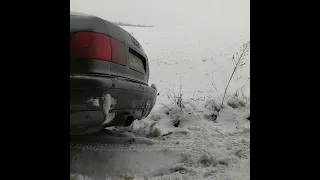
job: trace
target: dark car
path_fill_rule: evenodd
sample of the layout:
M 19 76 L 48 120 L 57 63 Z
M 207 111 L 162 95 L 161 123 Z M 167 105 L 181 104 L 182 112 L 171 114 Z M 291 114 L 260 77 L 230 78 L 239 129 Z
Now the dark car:
M 147 117 L 155 104 L 157 95 L 157 90 L 155 85 L 148 86 L 149 74 L 149 68 L 148 59 L 143 49 L 137 40 L 129 33 L 120 27 L 110 22 L 95 16 L 70 12 L 70 135 L 79 135 L 88 134 L 100 131 L 106 127 L 111 126 L 130 126 L 134 120 Z

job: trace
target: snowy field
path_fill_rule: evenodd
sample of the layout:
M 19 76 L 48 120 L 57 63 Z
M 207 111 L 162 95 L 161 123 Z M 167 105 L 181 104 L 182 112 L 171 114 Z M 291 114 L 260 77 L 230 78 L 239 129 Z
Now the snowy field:
M 113 127 L 109 128 L 103 136 L 91 137 L 87 143 L 70 143 L 70 150 L 71 171 L 70 179 L 129 179 L 156 180 L 161 179 L 174 180 L 193 179 L 250 180 L 250 122 L 247 118 L 250 114 L 250 56 L 246 57 L 244 66 L 236 74 L 229 88 L 224 107 L 217 116 L 217 105 L 221 100 L 221 96 L 233 69 L 232 55 L 240 51 L 241 44 L 250 40 L 249 32 L 244 33 L 233 29 L 220 29 L 173 27 L 123 27 L 137 38 L 142 45 L 149 58 L 150 68 L 150 79 L 149 84 L 156 83 L 159 93 L 156 106 L 147 118 L 133 123 L 132 127 L 121 128 Z M 182 109 L 171 103 L 172 99 L 167 96 L 171 94 L 179 94 L 181 84 L 181 89 L 184 108 Z M 234 96 L 235 92 L 241 87 L 244 96 Z
M 215 85 L 219 92 L 223 92 L 232 71 L 234 65 L 232 58 L 235 53 L 239 52 L 242 44 L 250 40 L 250 32 L 244 33 L 238 30 L 230 29 L 191 27 L 156 27 L 146 28 L 122 27 L 136 37 L 142 45 L 148 56 L 150 64 L 150 83 L 155 83 L 158 87 L 159 91 L 161 95 L 158 100 L 164 101 L 169 88 L 176 93 L 179 92 L 180 84 L 182 85 L 182 90 L 185 97 L 192 98 L 194 93 L 197 96 L 199 92 L 194 92 L 199 90 L 209 95 L 217 96 L 216 88 L 213 88 L 212 83 Z M 250 78 L 250 60 L 248 56 L 244 61 L 246 64 L 236 75 L 230 87 L 229 93 L 234 93 L 239 88 L 246 86 L 243 90 L 245 94 L 250 95 L 250 82 L 248 78 Z

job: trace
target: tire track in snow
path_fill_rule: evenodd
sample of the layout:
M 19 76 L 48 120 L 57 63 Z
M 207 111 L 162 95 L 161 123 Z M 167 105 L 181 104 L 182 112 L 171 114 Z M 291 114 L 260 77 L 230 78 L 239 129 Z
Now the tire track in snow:
M 106 177 L 112 177 L 115 179 L 124 179 L 122 174 L 131 173 L 138 177 L 148 176 L 153 177 L 154 172 L 164 167 L 174 167 L 176 163 L 180 163 L 182 155 L 186 154 L 196 161 L 204 154 L 211 152 L 213 148 L 210 144 L 215 144 L 221 141 L 232 148 L 227 151 L 231 152 L 233 147 L 239 147 L 239 158 L 243 158 L 248 159 L 247 154 L 250 154 L 250 142 L 245 142 L 239 141 L 239 138 L 250 136 L 251 135 L 242 132 L 226 133 L 219 133 L 209 130 L 201 131 L 192 131 L 187 135 L 175 134 L 169 135 L 163 139 L 157 138 L 136 137 L 135 135 L 125 134 L 98 136 L 94 136 L 76 137 L 70 138 L 70 150 L 71 172 L 85 175 L 97 179 L 106 179 Z M 219 174 L 224 174 L 222 170 Z
M 132 140 L 129 138 L 122 138 L 116 143 L 110 144 L 110 141 L 106 141 L 106 137 L 104 142 L 97 142 L 81 141 L 79 140 L 70 142 L 70 153 L 71 173 L 76 174 L 82 174 L 90 177 L 94 179 L 105 179 L 110 176 L 114 179 L 123 179 L 124 174 L 130 173 L 141 177 L 146 176 L 150 176 L 154 170 L 163 167 L 171 166 L 181 160 L 181 153 L 185 150 L 185 146 L 192 146 L 192 143 L 187 143 L 181 146 L 175 146 L 174 142 L 155 144 L 142 144 L 146 140 L 139 142 L 139 137 L 136 143 L 134 142 L 131 144 L 123 140 Z M 117 138 L 113 139 L 117 141 Z
M 70 144 L 70 148 L 85 149 L 104 151 L 120 150 L 121 151 L 156 151 L 165 149 L 174 150 L 188 150 L 188 148 L 193 148 L 195 147 L 200 148 L 204 148 L 208 146 L 207 144 L 201 144 L 201 141 L 193 140 L 187 140 L 185 139 L 181 140 L 177 137 L 173 138 L 176 140 L 167 139 L 163 140 L 156 139 L 152 139 L 141 137 L 130 138 L 116 137 L 87 137 L 83 139 L 80 138 L 76 139 L 71 139 Z M 220 134 L 216 134 L 211 137 L 215 140 L 220 139 L 227 139 L 225 138 L 231 139 L 232 145 L 250 145 L 250 142 L 240 143 L 242 142 L 234 142 L 235 140 L 231 138 L 235 137 L 240 137 L 244 134 L 240 132 L 234 133 Z

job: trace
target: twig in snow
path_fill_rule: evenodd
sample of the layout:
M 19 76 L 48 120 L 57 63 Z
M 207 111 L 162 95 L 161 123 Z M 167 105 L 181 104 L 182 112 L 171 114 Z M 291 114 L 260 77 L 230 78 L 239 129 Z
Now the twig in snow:
M 215 82 L 214 84 L 213 76 L 215 72 L 221 69 L 221 67 L 212 72 L 211 83 L 211 84 L 215 90 L 216 90 L 218 94 L 221 94 L 219 90 L 217 88 Z
M 248 55 L 249 49 L 250 41 L 249 41 L 245 43 L 244 44 L 240 50 L 241 52 L 240 56 L 238 56 L 237 62 L 233 69 L 232 73 L 227 84 L 226 88 L 225 88 L 221 104 L 221 108 L 220 109 L 222 108 L 226 94 L 231 81 L 235 73 L 238 68 L 240 63 L 241 63 L 245 56 L 246 57 Z M 234 56 L 233 57 L 234 59 Z
M 164 107 L 168 108 L 169 111 L 172 109 L 170 108 L 163 103 L 161 101 L 161 103 Z

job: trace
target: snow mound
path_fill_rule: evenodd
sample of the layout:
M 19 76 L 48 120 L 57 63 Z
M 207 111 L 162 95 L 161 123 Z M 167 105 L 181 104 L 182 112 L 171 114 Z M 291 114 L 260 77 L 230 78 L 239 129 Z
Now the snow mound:
M 227 103 L 230 107 L 235 108 L 241 108 L 246 106 L 246 102 L 243 100 L 236 98 L 230 98 Z
M 170 104 L 153 110 L 148 117 L 142 120 L 134 121 L 133 126 L 132 132 L 138 136 L 155 137 L 165 136 L 171 134 L 189 134 L 188 128 L 194 126 L 198 126 L 202 118 L 196 114 L 202 108 L 194 102 L 190 101 L 185 102 L 185 108 L 181 109 L 180 107 Z
M 70 180 L 93 180 L 93 179 L 87 176 L 85 176 L 81 174 L 70 174 Z
M 211 166 L 215 167 L 218 163 L 217 159 L 214 157 L 210 155 L 208 156 L 209 155 L 204 155 L 200 158 L 199 162 L 204 166 L 207 167 Z
M 132 143 L 128 142 L 125 146 L 143 147 L 146 148 L 160 148 L 164 149 L 156 154 L 163 153 L 162 158 L 173 158 L 166 154 L 174 153 L 178 155 L 177 160 L 173 161 L 171 165 L 167 165 L 153 168 L 143 174 L 137 174 L 138 171 L 132 172 L 138 167 L 128 167 L 127 171 L 122 172 L 116 177 L 110 179 L 150 179 L 148 180 L 172 179 L 250 179 L 250 121 L 246 118 L 251 109 L 247 106 L 240 108 L 224 107 L 217 114 L 216 103 L 212 100 L 203 101 L 189 100 L 184 100 L 184 109 L 172 104 L 155 107 L 148 117 L 144 119 L 134 121 L 130 131 L 123 127 L 108 127 L 107 136 L 118 138 L 113 141 L 118 141 L 124 138 L 132 140 Z M 70 179 L 91 179 L 88 177 L 80 174 L 71 176 Z M 149 161 L 150 157 L 146 154 L 139 154 L 141 161 Z M 213 114 L 217 116 L 215 122 L 207 116 Z M 156 161 L 160 162 L 165 159 L 158 159 L 153 155 Z M 131 158 L 129 153 L 127 158 L 121 158 L 127 160 Z M 103 157 L 104 153 L 100 151 L 99 156 Z M 147 166 L 154 166 L 155 162 Z M 143 160 L 143 157 L 148 157 L 147 160 Z M 175 148 L 180 149 L 179 151 L 173 149 Z M 129 162 L 123 162 L 125 165 Z
M 173 104 L 164 105 L 154 109 L 147 118 L 139 121 L 135 121 L 133 125 L 133 133 L 139 136 L 143 136 L 149 138 L 153 138 L 165 141 L 175 140 L 177 146 L 191 139 L 195 140 L 199 145 L 210 148 L 204 151 L 199 147 L 195 152 L 181 155 L 181 162 L 170 167 L 164 168 L 156 171 L 154 175 L 151 179 L 207 179 L 216 178 L 221 179 L 234 177 L 233 171 L 229 172 L 230 168 L 236 169 L 238 174 L 248 177 L 249 170 L 247 161 L 250 157 L 250 122 L 247 118 L 250 114 L 250 106 L 235 98 L 227 98 L 228 106 L 224 107 L 218 112 L 219 105 L 216 100 L 199 101 L 193 100 L 185 100 L 183 109 Z M 232 107 L 228 104 L 231 102 L 237 106 Z M 216 116 L 215 121 L 213 120 L 212 116 Z
M 238 108 L 223 107 L 219 112 L 219 105 L 216 100 L 211 99 L 206 101 L 184 100 L 184 108 L 181 108 L 173 104 L 164 105 L 154 109 L 147 118 L 140 120 L 134 121 L 132 127 L 132 133 L 136 135 L 151 138 L 157 138 L 172 135 L 190 135 L 192 131 L 200 131 L 199 127 L 208 126 L 207 128 L 213 131 L 218 130 L 219 133 L 226 133 L 227 131 L 234 132 L 241 132 L 239 131 L 247 132 L 250 124 L 248 118 L 250 115 L 250 107 L 241 105 L 240 100 L 231 99 L 227 102 L 238 102 Z M 211 122 L 215 122 L 214 124 L 210 124 Z M 223 129 L 220 132 L 219 129 Z

